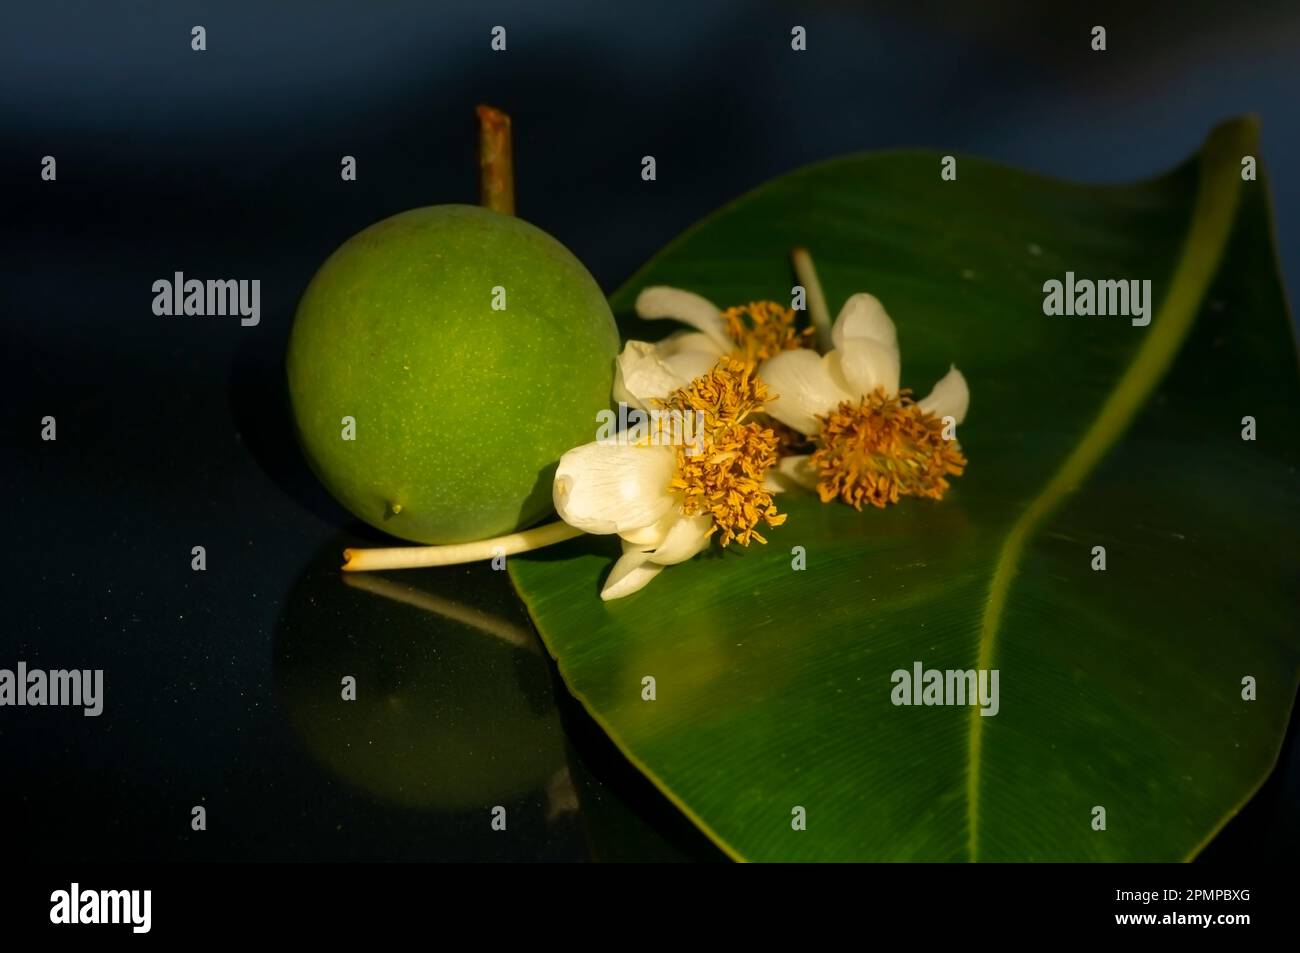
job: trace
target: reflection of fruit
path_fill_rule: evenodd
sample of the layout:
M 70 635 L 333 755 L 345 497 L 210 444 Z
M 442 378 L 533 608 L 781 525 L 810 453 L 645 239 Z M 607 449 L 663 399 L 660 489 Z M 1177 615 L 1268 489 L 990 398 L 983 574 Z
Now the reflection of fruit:
M 334 773 L 372 795 L 407 807 L 452 812 L 487 810 L 533 791 L 541 791 L 566 764 L 563 734 L 553 704 L 549 673 L 543 656 L 465 623 L 452 621 L 419 605 L 446 600 L 397 580 L 391 584 L 407 593 L 386 595 L 344 584 L 335 567 L 338 542 L 327 548 L 287 599 L 276 643 L 276 681 L 280 703 L 308 750 Z M 356 678 L 356 701 L 342 700 L 342 678 Z M 465 583 L 447 579 L 446 590 Z M 481 614 L 475 607 L 465 607 L 465 615 Z
M 550 510 L 553 466 L 564 451 L 594 439 L 597 412 L 608 407 L 619 337 L 604 295 L 580 262 L 549 235 L 521 220 L 476 207 L 449 205 L 410 210 L 372 225 L 343 244 L 317 272 L 299 304 L 289 346 L 288 377 L 294 412 L 305 453 L 330 492 L 356 516 L 399 537 L 429 543 L 461 542 L 503 534 L 539 520 Z M 355 440 L 344 439 L 344 417 L 355 420 Z

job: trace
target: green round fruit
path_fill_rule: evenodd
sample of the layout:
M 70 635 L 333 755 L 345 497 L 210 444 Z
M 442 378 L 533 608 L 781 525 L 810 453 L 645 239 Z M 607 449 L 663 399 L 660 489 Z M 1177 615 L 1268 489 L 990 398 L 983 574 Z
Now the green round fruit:
M 299 304 L 288 348 L 288 382 L 300 439 L 312 467 L 330 492 L 357 517 L 398 537 L 426 543 L 465 542 L 507 533 L 538 521 L 550 511 L 554 465 L 565 451 L 595 439 L 598 412 L 609 407 L 618 333 L 604 295 L 582 264 L 556 240 L 525 221 L 473 206 L 447 205 L 411 210 L 376 223 L 342 244 L 316 273 Z

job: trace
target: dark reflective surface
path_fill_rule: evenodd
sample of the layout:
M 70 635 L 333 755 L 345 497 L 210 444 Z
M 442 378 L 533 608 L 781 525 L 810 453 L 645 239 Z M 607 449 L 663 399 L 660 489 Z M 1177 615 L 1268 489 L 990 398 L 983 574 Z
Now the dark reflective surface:
M 331 784 L 380 812 L 406 814 L 413 830 L 436 827 L 443 856 L 564 858 L 583 855 L 576 816 L 578 806 L 545 661 L 526 621 L 478 566 L 444 573 L 407 573 L 403 579 L 369 575 L 343 576 L 338 570 L 338 540 L 326 546 L 291 591 L 277 628 L 273 671 L 277 703 L 299 742 Z M 487 820 L 494 810 L 510 837 L 496 837 Z M 469 594 L 469 602 L 455 599 L 457 589 Z
M 650 808 L 644 821 L 624 805 L 629 776 L 616 770 L 607 784 L 591 773 L 619 760 L 603 738 L 580 731 L 575 735 L 584 753 L 567 744 L 549 660 L 501 572 L 484 565 L 390 574 L 341 574 L 338 553 L 356 540 L 339 536 L 324 547 L 292 589 L 276 629 L 273 673 L 279 709 L 335 796 L 303 805 L 326 821 L 342 808 L 350 814 L 392 816 L 407 835 L 403 855 L 484 859 L 553 859 L 710 856 L 711 848 L 653 801 L 658 797 L 646 788 L 635 792 Z M 340 839 L 350 855 L 393 849 L 364 834 Z M 659 814 L 664 830 L 652 828 Z

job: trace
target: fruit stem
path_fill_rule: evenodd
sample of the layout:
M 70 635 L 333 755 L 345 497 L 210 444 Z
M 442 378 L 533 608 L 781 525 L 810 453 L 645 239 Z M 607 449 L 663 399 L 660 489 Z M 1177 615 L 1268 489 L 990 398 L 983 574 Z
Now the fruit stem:
M 479 151 L 480 183 L 480 203 L 483 207 L 507 215 L 515 215 L 514 175 L 510 116 L 494 107 L 480 104 L 475 108 L 480 124 Z
M 797 278 L 806 291 L 807 299 L 807 307 L 815 330 L 820 350 L 826 352 L 832 348 L 831 321 L 825 297 L 810 254 L 805 248 L 800 247 L 792 250 L 792 259 Z
M 345 549 L 342 569 L 349 572 L 428 567 L 460 564 L 522 553 L 564 541 L 582 535 L 581 531 L 560 520 L 524 531 L 493 538 L 460 544 L 367 549 Z

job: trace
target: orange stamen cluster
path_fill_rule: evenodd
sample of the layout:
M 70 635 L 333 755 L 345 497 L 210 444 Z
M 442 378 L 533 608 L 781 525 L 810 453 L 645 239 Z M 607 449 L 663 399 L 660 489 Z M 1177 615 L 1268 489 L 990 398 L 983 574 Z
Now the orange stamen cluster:
M 795 329 L 795 312 L 773 301 L 759 301 L 729 308 L 721 313 L 727 332 L 738 348 L 741 356 L 752 362 L 764 361 L 784 351 L 811 346 L 812 328 Z
M 755 373 L 754 363 L 735 357 L 723 357 L 711 371 L 665 398 L 661 405 L 688 413 L 700 412 L 704 420 L 701 445 L 677 448 L 677 472 L 669 487 L 681 494 L 684 515 L 707 514 L 712 517 L 723 547 L 734 540 L 745 546 L 753 539 L 765 544 L 765 538 L 756 530 L 761 521 L 773 528 L 782 524 L 787 517 L 777 512 L 771 493 L 762 486 L 766 472 L 777 463 L 777 437 L 770 427 L 746 419 L 760 411 L 770 395 Z
M 941 499 L 949 487 L 946 477 L 961 475 L 967 462 L 955 439 L 946 439 L 944 420 L 921 409 L 906 389 L 892 397 L 879 388 L 856 404 L 844 401 L 832 412 L 819 418 L 822 422 L 818 448 L 810 461 L 819 474 L 818 492 L 823 503 L 838 498 L 860 510 L 865 502 L 880 508 L 898 501 L 903 495 Z

